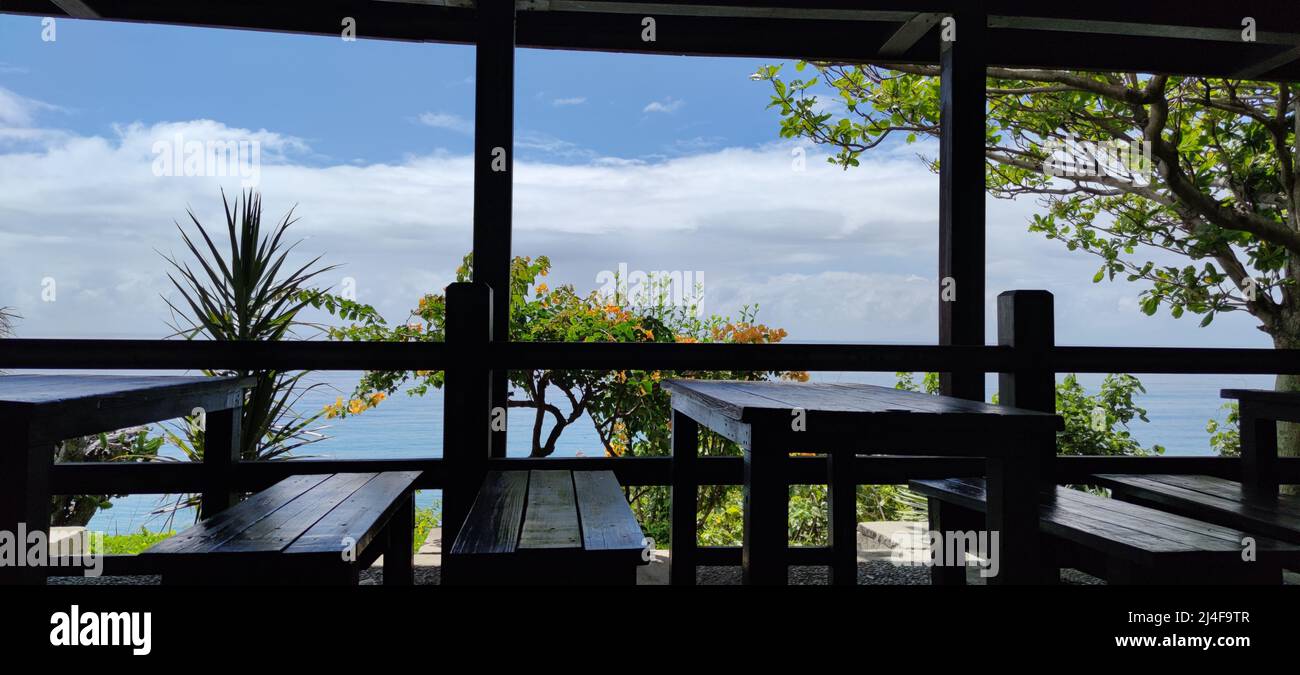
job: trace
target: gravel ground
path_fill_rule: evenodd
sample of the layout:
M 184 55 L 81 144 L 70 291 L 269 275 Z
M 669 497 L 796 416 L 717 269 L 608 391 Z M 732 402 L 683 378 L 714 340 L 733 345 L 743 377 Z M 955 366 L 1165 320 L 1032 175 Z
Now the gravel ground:
M 909 567 L 896 565 L 887 560 L 869 560 L 858 564 L 858 583 L 862 585 L 929 585 L 928 569 L 924 567 Z M 106 577 L 55 577 L 48 580 L 51 585 L 157 585 L 160 581 L 158 576 L 132 576 Z M 741 577 L 741 569 L 737 566 L 701 567 L 696 575 L 700 585 L 739 585 Z M 790 583 L 794 585 L 823 585 L 827 583 L 827 573 L 825 567 L 809 566 L 793 566 L 790 571 Z M 418 565 L 415 569 L 416 584 L 439 584 L 440 567 Z M 1097 585 L 1105 582 L 1074 570 L 1062 570 L 1062 582 L 1068 584 Z M 360 584 L 365 585 L 382 584 L 382 568 L 373 568 L 362 572 Z
M 930 585 L 928 568 L 921 566 L 899 566 L 887 560 L 869 560 L 858 563 L 858 585 Z M 739 585 L 741 578 L 741 567 L 701 567 L 697 573 L 697 581 L 702 585 Z M 827 568 L 818 566 L 791 566 L 788 579 L 791 585 L 824 585 L 828 582 Z M 1099 585 L 1105 582 L 1072 569 L 1062 570 L 1062 583 L 1073 585 Z

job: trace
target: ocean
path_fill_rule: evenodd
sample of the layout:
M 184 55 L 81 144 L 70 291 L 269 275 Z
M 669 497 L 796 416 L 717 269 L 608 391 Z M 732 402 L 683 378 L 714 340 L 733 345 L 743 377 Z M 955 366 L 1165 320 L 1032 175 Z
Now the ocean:
M 378 406 L 357 416 L 325 421 L 327 439 L 303 449 L 298 456 L 314 458 L 353 459 L 440 457 L 442 453 L 442 395 L 436 389 L 421 397 L 409 397 L 400 391 Z M 1274 377 L 1250 375 L 1145 375 L 1140 377 L 1148 392 L 1137 399 L 1137 404 L 1148 411 L 1149 423 L 1134 422 L 1130 430 L 1143 445 L 1162 444 L 1168 456 L 1212 455 L 1205 429 L 1207 419 L 1222 418 L 1220 388 L 1272 388 Z M 90 529 L 116 534 L 168 528 L 168 516 L 154 513 L 176 499 L 153 495 L 134 495 L 115 499 L 111 508 L 100 510 L 89 523 Z M 342 396 L 346 399 L 360 376 L 358 371 L 309 374 L 310 382 L 322 385 L 303 398 L 301 410 L 316 410 Z M 585 418 L 565 429 L 557 446 L 556 456 L 603 456 L 603 448 L 589 420 Z M 532 416 L 515 410 L 508 420 L 508 456 L 528 456 Z M 815 381 L 860 382 L 893 386 L 893 373 L 816 373 Z M 422 491 L 416 495 L 418 507 L 436 506 L 439 491 Z M 193 511 L 176 512 L 171 527 L 182 528 L 194 522 Z M 1099 387 L 1103 375 L 1080 375 L 1080 382 L 1092 393 Z M 996 376 L 988 376 L 987 392 L 996 391 Z M 175 448 L 167 448 L 163 454 L 180 456 Z

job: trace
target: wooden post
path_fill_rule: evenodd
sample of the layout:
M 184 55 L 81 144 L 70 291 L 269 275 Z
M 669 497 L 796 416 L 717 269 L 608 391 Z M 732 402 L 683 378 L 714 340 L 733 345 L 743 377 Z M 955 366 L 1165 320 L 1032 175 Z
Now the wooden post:
M 234 490 L 236 465 L 241 461 L 242 415 L 242 392 L 239 393 L 235 407 L 222 410 L 208 411 L 205 415 L 203 466 L 204 464 L 204 490 L 201 496 L 200 517 L 206 519 L 238 503 L 241 494 Z
M 976 12 L 959 12 L 952 17 L 955 40 L 942 42 L 940 102 L 941 106 L 939 255 L 939 345 L 984 345 L 985 243 L 985 76 L 986 72 L 985 35 L 986 15 Z M 984 400 L 984 373 L 976 371 L 941 373 L 942 394 L 975 400 Z
M 788 581 L 788 513 L 789 489 L 783 469 L 788 468 L 789 458 L 787 448 L 780 446 L 782 434 L 754 424 L 750 446 L 744 449 L 743 533 L 742 559 L 743 583 L 749 585 L 786 585 Z
M 833 585 L 857 585 L 857 560 L 856 483 L 854 471 L 855 454 L 852 448 L 848 447 L 827 453 L 828 473 L 828 500 L 830 541 L 832 560 L 830 567 L 830 580 Z
M 1038 436 L 1017 439 L 1021 453 L 989 459 L 987 482 L 988 528 L 1000 534 L 1001 573 L 990 583 L 1038 583 L 1059 581 L 1059 573 L 1039 530 L 1038 503 L 1044 499 L 1051 499 L 1055 489 L 1055 434 L 1046 431 Z M 1051 413 L 1055 413 L 1055 376 L 1046 362 L 1054 342 L 1054 302 L 1051 292 L 1029 290 L 1004 292 L 998 296 L 998 342 L 1000 346 L 1011 347 L 1030 358 L 1031 367 L 1016 372 L 999 374 L 999 404 Z
M 1278 464 L 1277 420 L 1258 414 L 1255 402 L 1242 399 L 1239 403 L 1240 456 L 1240 477 L 1243 493 L 1247 497 L 1254 500 L 1273 501 L 1277 500 L 1279 487 Z
M 1016 372 L 999 374 L 999 404 L 1050 413 L 1055 413 L 1055 374 L 1046 363 L 1054 344 L 1054 298 L 1050 292 L 1042 290 L 1003 291 L 998 297 L 998 344 L 1028 355 L 1036 366 Z M 1055 486 L 1056 447 L 1054 435 L 1049 438 L 1045 435 L 1038 443 L 1042 491 L 1049 496 Z
M 39 531 L 49 534 L 50 490 L 49 477 L 54 455 L 54 445 L 51 441 L 33 438 L 29 421 L 21 416 L 0 416 L 0 530 L 14 538 L 14 555 L 26 560 L 28 547 L 27 534 Z M 26 584 L 37 585 L 45 583 L 45 568 L 9 564 L 0 567 L 0 585 Z
M 396 511 L 385 528 L 386 538 L 383 556 L 383 585 L 413 585 L 414 581 L 413 559 L 415 514 L 414 493 L 410 493 Z
M 936 498 L 928 498 L 927 503 L 928 524 L 930 532 L 943 533 L 954 531 L 965 531 L 978 529 L 984 526 L 984 519 L 981 515 Z M 948 560 L 946 556 L 930 566 L 931 585 L 966 585 L 966 573 L 965 560 L 956 561 L 961 565 L 947 565 Z M 935 555 L 932 549 L 929 554 Z
M 443 461 L 446 473 L 442 494 L 443 580 L 454 576 L 452 556 L 448 554 L 465 519 L 486 473 L 492 442 L 491 420 L 492 406 L 490 380 L 484 351 L 491 338 L 493 291 L 483 282 L 461 282 L 448 285 L 446 293 L 446 344 L 458 350 L 452 360 L 455 366 L 446 368 L 444 386 L 444 428 Z
M 672 446 L 670 522 L 671 532 L 670 585 L 695 585 L 697 544 L 696 520 L 698 516 L 698 439 L 699 428 L 697 422 L 684 414 L 675 410 L 672 414 Z
M 508 340 L 509 318 L 512 216 L 515 9 L 513 1 L 478 2 L 477 11 L 478 31 L 476 49 L 473 238 L 473 281 L 487 283 L 495 294 L 492 340 L 503 342 Z M 508 387 L 507 371 L 499 370 L 492 373 L 492 404 L 505 410 Z M 506 457 L 506 434 L 503 430 L 492 438 L 492 457 Z

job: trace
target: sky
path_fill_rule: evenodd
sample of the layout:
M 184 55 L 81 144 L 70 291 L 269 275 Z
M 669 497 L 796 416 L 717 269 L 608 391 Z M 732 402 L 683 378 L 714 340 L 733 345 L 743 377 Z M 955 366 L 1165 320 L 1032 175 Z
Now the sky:
M 257 142 L 257 181 L 268 220 L 294 210 L 298 253 L 342 266 L 323 281 L 354 286 L 358 300 L 375 306 L 391 321 L 403 321 L 421 294 L 442 290 L 471 242 L 474 51 L 472 47 L 66 20 L 56 22 L 53 42 L 43 40 L 41 18 L 0 15 L 0 306 L 16 307 L 22 337 L 162 337 L 168 334 L 166 254 L 183 254 L 176 223 L 187 224 L 187 208 L 208 227 L 221 225 L 220 189 L 235 195 L 250 176 L 187 175 L 178 167 L 160 170 L 161 148 L 207 141 Z M 549 256 L 553 283 L 570 283 L 583 292 L 598 288 L 602 273 L 618 269 L 692 272 L 703 284 L 706 311 L 734 315 L 745 305 L 758 305 L 760 322 L 787 329 L 793 341 L 935 343 L 937 326 L 938 180 L 918 157 L 935 155 L 935 145 L 889 143 L 864 155 L 861 166 L 845 171 L 825 163 L 823 148 L 778 137 L 778 113 L 767 108 L 771 85 L 749 77 L 765 60 L 521 50 L 517 51 L 513 252 Z M 1042 287 L 1056 294 L 1058 344 L 1268 347 L 1268 341 L 1246 314 L 1223 315 L 1207 328 L 1197 328 L 1199 317 L 1147 317 L 1138 310 L 1138 284 L 1091 282 L 1099 261 L 1026 231 L 1031 215 L 1042 208 L 1031 199 L 990 200 L 987 204 L 987 336 L 994 340 L 994 297 L 1002 290 Z

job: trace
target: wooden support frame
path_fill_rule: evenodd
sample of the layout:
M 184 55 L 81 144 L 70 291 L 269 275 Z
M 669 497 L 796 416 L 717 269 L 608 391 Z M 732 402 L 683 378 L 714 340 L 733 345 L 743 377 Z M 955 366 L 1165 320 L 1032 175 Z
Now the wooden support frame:
M 0 415 L 0 530 L 14 537 L 13 554 L 22 558 L 24 565 L 7 564 L 0 567 L 0 585 L 44 583 L 44 568 L 26 566 L 27 548 L 27 533 L 49 531 L 49 469 L 53 462 L 54 441 L 36 439 L 31 426 L 25 419 Z
M 512 216 L 514 95 L 515 2 L 483 2 L 477 9 L 474 154 L 473 255 L 473 279 L 490 287 L 495 295 L 491 341 L 508 342 L 509 319 Z M 507 411 L 508 372 L 500 369 L 491 372 L 491 404 Z M 505 457 L 506 431 L 492 435 L 492 457 Z
M 942 40 L 940 102 L 941 108 L 939 253 L 939 345 L 984 345 L 985 245 L 985 130 L 986 16 L 978 12 L 960 12 L 952 16 L 955 40 Z M 984 400 L 984 373 L 976 370 L 941 372 L 941 394 L 975 400 Z
M 696 552 L 698 547 L 697 534 L 699 471 L 698 445 L 699 425 L 695 420 L 674 409 L 672 413 L 672 439 L 670 517 L 672 555 L 670 559 L 670 584 L 675 585 L 696 585 Z
M 91 7 L 88 3 L 83 0 L 51 0 L 58 8 L 66 13 L 69 17 L 81 19 L 95 19 L 100 18 L 100 14 Z
M 897 57 L 906 53 L 914 46 L 942 19 L 943 15 L 936 13 L 918 13 L 910 18 L 901 25 L 880 48 L 879 52 L 882 57 Z
M 235 489 L 235 469 L 241 460 L 242 399 L 235 407 L 211 412 L 206 415 L 203 465 L 204 469 L 204 489 L 201 497 L 200 516 L 205 519 L 228 508 L 238 502 L 241 493 Z
M 486 474 L 492 446 L 490 373 L 480 351 L 477 358 L 468 358 L 445 370 L 444 390 L 443 497 L 443 542 L 453 542 L 472 505 L 479 486 Z M 447 293 L 446 341 L 469 350 L 485 347 L 491 338 L 493 290 L 483 282 L 459 282 L 448 285 Z M 447 567 L 448 558 L 444 556 L 444 575 L 455 573 Z

